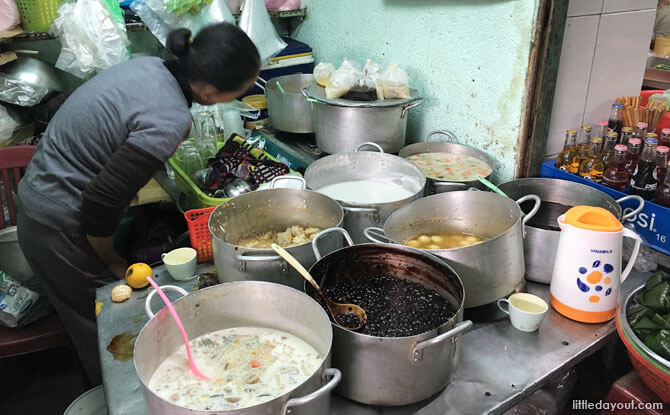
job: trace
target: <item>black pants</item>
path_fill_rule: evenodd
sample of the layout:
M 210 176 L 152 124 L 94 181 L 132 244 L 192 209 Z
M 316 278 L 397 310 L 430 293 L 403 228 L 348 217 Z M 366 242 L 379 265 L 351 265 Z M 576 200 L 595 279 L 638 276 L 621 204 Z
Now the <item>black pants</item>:
M 95 293 L 97 288 L 115 281 L 115 277 L 101 261 L 84 236 L 65 232 L 46 226 L 24 214 L 19 209 L 17 232 L 20 246 L 32 270 L 39 279 L 73 342 L 79 358 L 88 376 L 90 383 L 94 386 L 101 383 L 101 373 L 95 310 Z

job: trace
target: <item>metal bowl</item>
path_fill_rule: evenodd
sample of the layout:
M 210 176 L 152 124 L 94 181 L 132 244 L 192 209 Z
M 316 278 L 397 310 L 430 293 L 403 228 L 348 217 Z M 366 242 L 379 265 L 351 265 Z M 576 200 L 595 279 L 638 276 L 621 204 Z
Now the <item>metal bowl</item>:
M 25 84 L 32 86 L 45 88 L 51 91 L 67 91 L 63 79 L 63 72 L 52 65 L 35 58 L 23 56 L 19 56 L 17 59 L 0 67 L 0 72 L 8 77 Z

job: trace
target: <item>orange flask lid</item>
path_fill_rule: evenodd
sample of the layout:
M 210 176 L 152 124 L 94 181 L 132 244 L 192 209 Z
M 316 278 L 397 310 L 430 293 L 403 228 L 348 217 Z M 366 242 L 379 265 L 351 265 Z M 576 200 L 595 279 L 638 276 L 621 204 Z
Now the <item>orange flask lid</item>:
M 601 207 L 587 206 L 574 206 L 565 213 L 564 222 L 578 228 L 595 231 L 604 232 L 618 232 L 622 230 L 623 226 L 619 220 L 609 211 Z

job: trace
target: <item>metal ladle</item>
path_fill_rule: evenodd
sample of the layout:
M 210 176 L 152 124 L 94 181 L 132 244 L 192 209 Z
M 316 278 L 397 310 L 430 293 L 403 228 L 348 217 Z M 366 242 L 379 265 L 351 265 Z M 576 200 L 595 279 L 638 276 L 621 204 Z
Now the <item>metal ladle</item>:
M 272 244 L 272 249 L 284 259 L 300 273 L 314 288 L 324 301 L 327 309 L 334 323 L 343 328 L 353 331 L 360 329 L 367 321 L 367 316 L 364 309 L 357 305 L 353 304 L 348 304 L 336 303 L 329 299 L 321 289 L 314 279 L 304 267 L 300 263 L 297 259 L 277 244 Z M 337 317 L 343 316 L 347 314 L 352 314 L 356 316 L 360 325 L 353 327 L 348 327 L 343 325 L 339 322 Z

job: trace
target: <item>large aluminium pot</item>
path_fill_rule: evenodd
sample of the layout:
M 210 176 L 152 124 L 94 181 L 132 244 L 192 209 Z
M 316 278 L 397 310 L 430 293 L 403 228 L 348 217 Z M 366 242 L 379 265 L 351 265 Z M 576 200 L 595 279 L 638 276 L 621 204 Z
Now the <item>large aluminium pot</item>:
M 430 253 L 446 259 L 460 277 L 465 287 L 465 307 L 474 307 L 488 304 L 511 293 L 523 280 L 525 271 L 523 245 L 524 225 L 540 208 L 540 199 L 534 195 L 526 195 L 516 201 L 494 193 L 477 191 L 455 191 L 429 196 L 416 201 L 394 212 L 385 223 L 383 229 L 365 229 L 366 237 L 371 241 L 400 243 L 421 234 L 439 232 L 450 232 L 470 234 L 490 239 L 474 245 L 449 249 L 426 250 Z M 519 204 L 527 200 L 534 200 L 535 206 L 531 212 L 523 216 Z
M 558 247 L 560 232 L 557 228 L 556 218 L 564 213 L 567 208 L 577 205 L 590 205 L 604 208 L 608 210 L 623 222 L 641 211 L 644 206 L 644 201 L 640 196 L 632 195 L 626 196 L 616 200 L 605 193 L 595 188 L 575 182 L 565 180 L 548 178 L 523 178 L 502 183 L 498 187 L 510 197 L 517 198 L 530 193 L 539 196 L 543 204 L 535 220 L 526 225 L 526 237 L 524 241 L 524 246 L 526 273 L 526 279 L 547 284 L 550 284 L 554 265 L 554 254 Z M 622 210 L 619 204 L 630 199 L 639 200 L 639 206 L 634 210 L 622 216 Z M 558 211 L 543 202 L 551 202 L 567 206 L 565 210 Z M 541 222 L 548 226 L 534 226 L 534 222 Z
M 296 133 L 313 133 L 312 103 L 308 102 L 301 92 L 302 88 L 316 84 L 313 74 L 291 74 L 270 79 L 266 84 L 265 91 L 267 99 L 269 116 L 273 127 L 281 131 Z M 280 91 L 278 85 L 280 85 L 284 92 Z
M 315 227 L 323 229 L 341 225 L 343 220 L 343 211 L 341 206 L 334 200 L 322 194 L 304 189 L 278 188 L 255 191 L 243 194 L 223 203 L 212 211 L 208 224 L 212 240 L 213 255 L 219 281 L 224 282 L 247 280 L 257 280 L 274 282 L 284 284 L 300 290 L 304 280 L 299 274 L 271 249 L 247 248 L 236 244 L 240 239 L 270 231 L 281 231 L 291 226 Z M 311 266 L 316 260 L 310 242 L 285 248 L 304 265 Z M 342 246 L 341 238 L 334 234 L 322 240 L 321 249 L 329 252 Z
M 431 153 L 440 152 L 473 157 L 482 161 L 491 168 L 491 172 L 484 178 L 489 179 L 494 170 L 494 161 L 483 152 L 473 147 L 456 143 L 451 132 L 444 130 L 436 130 L 428 133 L 425 141 L 408 145 L 400 150 L 398 154 L 401 157 L 406 158 L 416 154 Z M 425 194 L 430 195 L 437 193 L 459 190 L 466 190 L 470 188 L 477 188 L 483 190 L 487 189 L 479 180 L 463 181 L 450 181 L 435 179 L 427 176 L 427 180 Z M 447 137 L 446 141 L 433 141 L 436 135 L 443 135 Z
M 380 148 L 376 146 L 380 152 L 358 151 L 365 145 L 371 143 L 363 143 L 356 148 L 354 152 L 331 155 L 318 159 L 307 168 L 304 176 L 308 188 L 316 191 L 331 184 L 357 180 L 368 180 L 387 181 L 400 185 L 411 192 L 412 196 L 391 202 L 371 204 L 339 200 L 344 210 L 344 227 L 351 236 L 355 243 L 367 242 L 363 234 L 364 228 L 372 226 L 381 226 L 388 217 L 397 209 L 423 196 L 426 179 L 422 170 L 411 162 L 398 156 L 383 153 Z
M 247 326 L 270 328 L 288 332 L 307 342 L 325 357 L 319 368 L 301 385 L 268 402 L 242 409 L 213 411 L 188 409 L 160 397 L 148 388 L 149 381 L 159 365 L 184 342 L 166 306 L 154 316 L 151 311 L 150 302 L 154 292 L 147 298 L 145 307 L 150 319 L 138 335 L 134 349 L 134 363 L 141 385 L 149 415 L 246 415 L 285 414 L 290 413 L 294 415 L 329 414 L 330 392 L 337 384 L 342 376 L 339 370 L 330 368 L 330 356 L 332 340 L 332 331 L 328 317 L 319 304 L 302 292 L 277 284 L 254 281 L 244 281 L 213 286 L 188 294 L 182 288 L 164 285 L 163 289 L 178 291 L 185 296 L 172 303 L 191 339 L 207 333 L 228 328 Z
M 368 102 L 326 98 L 324 88 L 317 85 L 302 89 L 303 95 L 313 103 L 313 122 L 316 144 L 323 151 L 330 154 L 353 152 L 356 147 L 364 142 L 373 142 L 382 147 L 385 152 L 396 153 L 404 146 L 406 137 L 407 115 L 409 110 L 421 104 L 422 98 L 417 95 L 416 91 L 411 91 L 411 97 L 406 99 L 396 99 L 380 100 Z
M 448 300 L 455 313 L 450 319 L 434 329 L 417 335 L 404 337 L 380 337 L 361 334 L 333 324 L 333 365 L 342 370 L 343 377 L 335 392 L 354 401 L 374 405 L 406 405 L 432 396 L 447 385 L 459 359 L 459 336 L 472 327 L 472 321 L 463 321 L 463 309 L 464 289 L 460 278 L 452 268 L 436 257 L 416 249 L 399 245 L 379 244 L 360 244 L 342 248 L 321 258 L 314 240 L 315 251 L 320 259 L 310 270 L 311 275 L 325 287 L 339 275 L 356 278 L 365 278 L 371 275 L 390 275 L 421 284 L 434 290 Z M 310 293 L 310 288 L 307 283 L 305 290 Z

